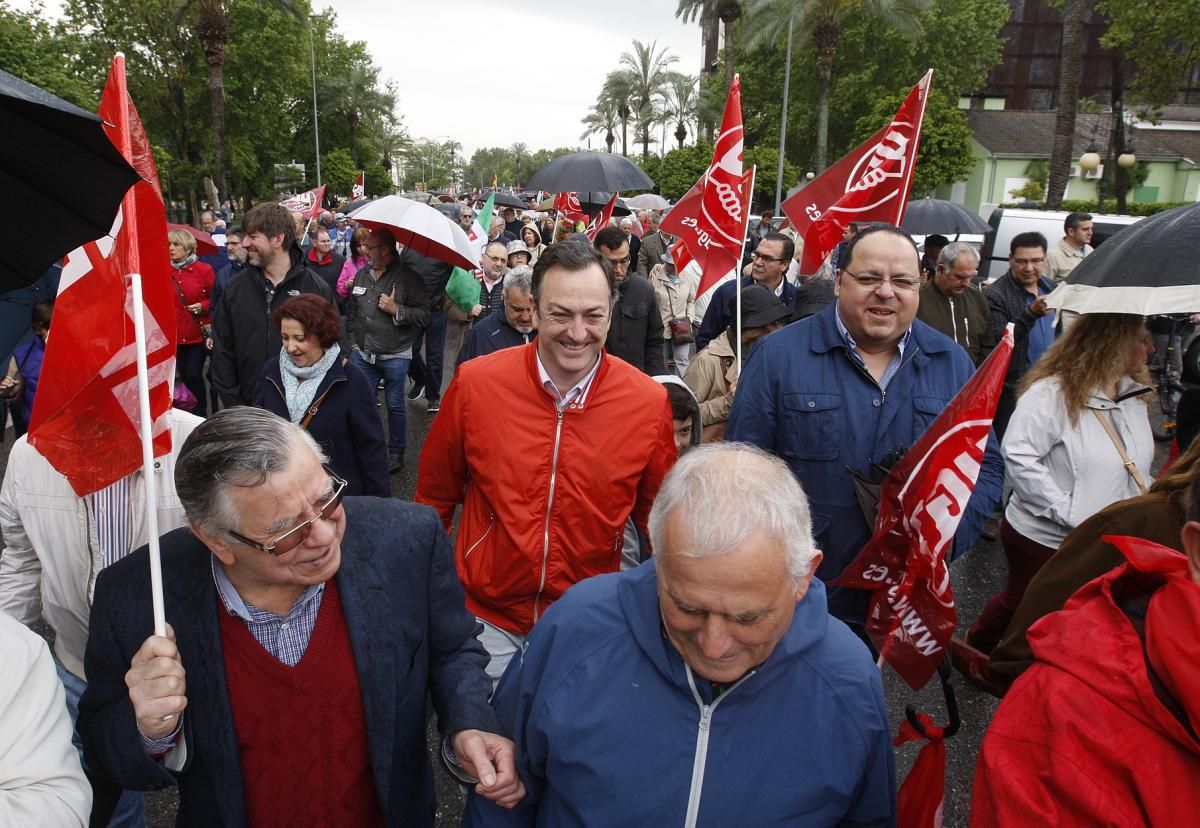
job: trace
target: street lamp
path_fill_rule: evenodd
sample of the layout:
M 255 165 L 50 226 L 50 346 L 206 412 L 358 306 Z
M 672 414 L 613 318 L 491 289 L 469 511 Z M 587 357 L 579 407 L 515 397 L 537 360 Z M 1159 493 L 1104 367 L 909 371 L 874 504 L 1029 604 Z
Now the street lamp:
M 1125 152 L 1120 154 L 1117 161 L 1118 166 L 1124 169 L 1128 169 L 1134 167 L 1137 162 L 1136 155 L 1132 152 Z
M 1101 157 L 1097 151 L 1093 150 L 1089 150 L 1081 155 L 1079 165 L 1082 170 L 1090 172 L 1098 169 L 1101 163 Z
M 316 176 L 318 189 L 322 184 L 319 136 L 319 121 L 317 101 L 317 93 L 315 63 L 315 46 L 313 32 L 313 22 L 316 16 L 309 15 L 310 54 L 312 82 L 314 128 L 314 135 L 316 162 Z

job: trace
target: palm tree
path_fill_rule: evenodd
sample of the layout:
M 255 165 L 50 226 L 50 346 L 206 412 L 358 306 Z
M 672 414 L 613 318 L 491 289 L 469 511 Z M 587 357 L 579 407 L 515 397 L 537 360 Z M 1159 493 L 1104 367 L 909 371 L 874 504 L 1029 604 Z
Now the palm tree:
M 395 105 L 394 95 L 380 89 L 378 81 L 379 68 L 369 64 L 355 63 L 347 67 L 344 75 L 332 79 L 326 85 L 323 97 L 329 101 L 329 108 L 344 118 L 349 128 L 351 156 L 355 166 L 359 166 L 358 130 L 362 122 L 387 117 L 393 112 Z
M 697 119 L 699 96 L 698 86 L 699 78 L 681 73 L 673 72 L 668 74 L 668 84 L 665 99 L 667 116 L 676 123 L 674 135 L 681 150 L 688 133 L 688 125 Z
M 444 151 L 449 154 L 450 174 L 450 183 L 452 187 L 457 183 L 458 159 L 462 157 L 463 147 L 461 143 L 454 139 L 450 139 L 443 142 L 441 146 Z
M 662 93 L 668 82 L 669 67 L 678 60 L 677 56 L 669 54 L 666 48 L 658 50 L 656 41 L 645 44 L 634 38 L 633 50 L 622 53 L 619 60 L 621 66 L 625 67 L 631 79 L 633 104 L 638 112 L 644 161 L 647 158 L 654 99 Z
M 868 2 L 853 0 L 746 0 L 748 13 L 747 29 L 751 34 L 747 44 L 749 49 L 776 43 L 787 34 L 789 25 L 793 27 L 796 43 L 810 39 L 817 53 L 819 85 L 817 111 L 816 162 L 817 172 L 823 171 L 827 167 L 829 106 L 833 74 L 833 66 L 846 24 L 851 15 L 866 11 L 884 24 L 913 36 L 921 32 L 918 14 L 932 5 L 932 0 L 875 0 Z
M 685 23 L 700 21 L 703 28 L 706 22 L 719 19 L 723 25 L 725 56 L 725 89 L 731 87 L 734 74 L 734 53 L 733 24 L 742 14 L 742 4 L 737 0 L 678 0 L 675 16 Z
M 224 67 L 230 35 L 227 4 L 230 0 L 186 0 L 178 10 L 177 19 L 181 18 L 194 7 L 197 11 L 194 32 L 205 58 L 208 69 L 207 86 L 210 100 L 211 116 L 211 128 L 214 157 L 213 179 L 218 190 L 218 198 L 223 201 L 228 195 L 225 172 L 226 149 L 225 144 Z M 274 6 L 300 20 L 304 16 L 290 0 L 270 0 Z
M 602 94 L 592 106 L 582 122 L 586 128 L 580 136 L 580 141 L 585 140 L 594 135 L 603 135 L 608 152 L 611 153 L 615 139 L 614 132 L 619 119 L 615 103 Z
M 1050 162 L 1050 169 L 1045 208 L 1055 210 L 1060 208 L 1069 175 L 1074 143 L 1076 115 L 1081 72 L 1081 55 L 1083 44 L 1083 19 L 1086 8 L 1085 0 L 1064 0 L 1062 14 L 1061 60 L 1059 75 L 1059 85 L 1056 105 L 1057 109 Z
M 522 179 L 521 170 L 522 161 L 529 159 L 529 151 L 527 145 L 520 142 L 516 142 L 511 145 L 509 149 L 514 158 L 515 172 L 515 182 L 519 187 Z
M 615 70 L 607 75 L 601 92 L 601 96 L 610 100 L 614 106 L 622 127 L 622 155 L 627 157 L 627 136 L 629 120 L 633 113 L 632 105 L 633 89 L 634 80 L 629 72 L 624 70 Z

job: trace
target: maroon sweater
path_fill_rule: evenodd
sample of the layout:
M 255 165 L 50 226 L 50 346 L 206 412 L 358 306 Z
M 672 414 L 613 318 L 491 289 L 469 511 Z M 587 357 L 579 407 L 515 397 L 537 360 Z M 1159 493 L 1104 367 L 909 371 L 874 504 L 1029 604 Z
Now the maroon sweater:
M 219 612 L 225 668 L 245 791 L 248 824 L 256 826 L 360 826 L 383 825 L 384 819 L 372 775 L 361 692 L 350 641 L 335 581 L 328 581 L 307 651 L 295 667 L 288 667 L 265 651 L 241 620 L 224 611 Z

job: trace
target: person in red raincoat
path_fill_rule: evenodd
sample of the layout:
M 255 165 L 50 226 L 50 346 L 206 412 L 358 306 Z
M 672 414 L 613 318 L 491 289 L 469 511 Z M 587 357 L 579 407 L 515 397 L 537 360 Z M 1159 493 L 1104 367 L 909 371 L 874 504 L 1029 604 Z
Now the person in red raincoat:
M 207 394 L 204 383 L 204 362 L 208 352 L 206 331 L 211 325 L 211 297 L 215 275 L 211 266 L 197 260 L 195 238 L 185 230 L 173 230 L 168 233 L 168 246 L 173 270 L 172 278 L 175 295 L 177 350 L 177 369 L 182 380 L 199 402 L 193 413 L 206 417 Z
M 1107 536 L 1129 562 L 1082 587 L 1060 612 L 1049 615 L 1031 627 L 1028 636 L 1036 662 L 1012 686 L 987 730 L 977 764 L 971 813 L 971 826 L 1188 825 L 1200 811 L 1200 596 L 1200 484 L 1192 484 L 1182 538 L 1183 554 L 1141 539 Z

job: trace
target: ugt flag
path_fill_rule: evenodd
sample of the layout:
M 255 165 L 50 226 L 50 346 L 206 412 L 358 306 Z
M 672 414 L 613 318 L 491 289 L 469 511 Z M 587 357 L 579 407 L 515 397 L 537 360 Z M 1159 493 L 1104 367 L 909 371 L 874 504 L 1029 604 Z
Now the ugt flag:
M 800 273 L 813 275 L 842 239 L 844 232 L 852 222 L 863 223 L 879 222 L 897 225 L 901 223 L 912 184 L 924 115 L 932 74 L 932 68 L 910 92 L 890 123 L 784 202 L 781 207 L 799 236 L 805 240 Z
M 365 171 L 359 171 L 352 187 L 351 196 L 352 200 L 355 200 L 363 198 L 365 194 Z
M 30 423 L 29 441 L 68 481 L 79 496 L 96 492 L 142 466 L 133 314 L 144 312 L 154 456 L 166 455 L 171 449 L 170 431 L 163 416 L 171 405 L 170 383 L 174 376 L 175 323 L 164 205 L 149 142 L 126 88 L 124 57 L 116 55 L 98 108 L 107 136 L 141 177 L 126 194 L 109 235 L 79 247 L 65 257 L 41 378 Z M 134 308 L 128 275 L 142 274 L 144 307 Z
M 663 231 L 679 237 L 686 246 L 692 258 L 699 263 L 702 273 L 697 295 L 701 295 L 741 262 L 749 215 L 752 175 L 745 175 L 743 168 L 744 132 L 740 96 L 740 76 L 735 76 L 728 95 L 720 132 L 717 138 L 711 163 L 701 179 L 662 220 L 660 227 Z
M 559 213 L 559 217 L 567 219 L 573 224 L 579 222 L 587 222 L 588 218 L 580 203 L 577 192 L 557 193 L 553 207 Z
M 945 556 L 977 481 L 995 410 L 1013 349 L 1013 326 L 1010 322 L 999 345 L 903 458 L 894 466 L 883 483 L 874 536 L 833 584 L 871 591 L 866 629 L 884 658 L 913 689 L 921 689 L 937 669 L 956 626 L 956 612 Z
M 596 216 L 592 217 L 584 231 L 588 238 L 594 242 L 596 236 L 601 229 L 608 226 L 610 220 L 619 194 L 614 192 L 609 200 Z

